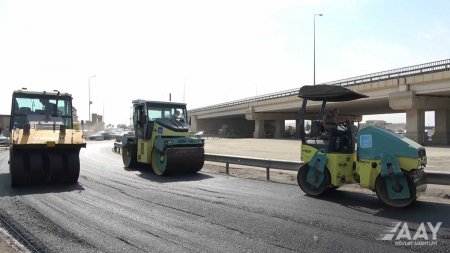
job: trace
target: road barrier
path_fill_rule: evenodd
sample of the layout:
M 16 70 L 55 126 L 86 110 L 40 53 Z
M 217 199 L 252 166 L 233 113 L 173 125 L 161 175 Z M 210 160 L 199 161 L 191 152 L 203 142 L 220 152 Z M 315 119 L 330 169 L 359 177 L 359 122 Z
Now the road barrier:
M 284 170 L 297 171 L 302 164 L 297 162 L 280 160 L 262 159 L 254 158 L 250 157 L 232 156 L 205 153 L 205 161 L 216 162 L 221 163 L 225 163 L 226 167 L 226 174 L 229 174 L 229 164 L 245 165 L 255 167 L 261 167 L 266 169 L 266 179 L 270 181 L 270 169 L 279 169 Z
M 9 145 L 11 145 L 7 142 L 4 142 L 0 143 L 0 150 L 3 149 L 9 149 Z
M 205 161 L 224 163 L 226 164 L 226 174 L 229 174 L 229 164 L 243 165 L 255 167 L 259 167 L 266 168 L 266 179 L 270 181 L 270 169 L 277 169 L 284 170 L 297 171 L 302 164 L 303 163 L 298 162 L 282 160 L 261 159 L 257 158 L 250 157 L 232 156 L 215 154 L 211 154 L 205 153 Z M 450 185 L 450 173 L 446 172 L 426 171 L 428 184 L 445 185 Z
M 427 183 L 431 184 L 442 185 L 450 185 L 450 173 L 446 172 L 430 171 L 426 171 L 427 177 Z
M 113 151 L 120 154 L 121 152 L 122 147 L 122 143 L 120 142 L 116 142 L 118 141 L 114 142 L 114 144 Z

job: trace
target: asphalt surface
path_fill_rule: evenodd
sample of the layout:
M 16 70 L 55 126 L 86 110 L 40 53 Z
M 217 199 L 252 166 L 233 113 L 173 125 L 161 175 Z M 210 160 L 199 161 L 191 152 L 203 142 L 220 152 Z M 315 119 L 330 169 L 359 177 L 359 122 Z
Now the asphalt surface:
M 147 171 L 123 169 L 121 157 L 111 151 L 112 142 L 91 142 L 81 153 L 81 175 L 78 184 L 71 186 L 37 186 L 20 189 L 13 189 L 9 187 L 8 152 L 0 151 L 0 217 L 11 225 L 39 252 L 237 252 L 245 251 L 256 252 L 363 252 L 421 251 L 434 252 L 450 251 L 450 204 L 420 201 L 410 208 L 398 209 L 383 206 L 375 196 L 355 192 L 337 191 L 320 198 L 306 197 L 298 186 L 231 177 L 217 174 L 200 173 L 190 176 L 158 177 Z M 377 241 L 393 222 L 406 222 L 413 236 L 421 222 L 443 222 L 437 234 L 436 246 L 395 246 L 393 241 Z

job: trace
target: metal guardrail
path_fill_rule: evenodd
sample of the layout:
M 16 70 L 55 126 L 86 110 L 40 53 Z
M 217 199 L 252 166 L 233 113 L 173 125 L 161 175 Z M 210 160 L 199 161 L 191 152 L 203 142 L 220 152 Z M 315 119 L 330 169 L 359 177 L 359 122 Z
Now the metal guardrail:
M 259 167 L 266 168 L 266 179 L 270 181 L 270 168 L 284 170 L 297 171 L 302 164 L 299 162 L 280 160 L 262 159 L 250 157 L 233 156 L 205 153 L 205 161 L 224 163 L 226 164 L 226 174 L 229 174 L 229 164 L 243 165 L 255 167 Z M 445 185 L 450 185 L 450 173 L 446 172 L 426 171 L 428 184 Z
M 3 149 L 9 149 L 10 143 L 9 145 L 9 140 L 5 141 L 7 142 L 4 141 L 0 142 L 0 150 Z
M 229 174 L 229 164 L 233 164 L 250 166 L 255 167 L 261 167 L 266 169 L 266 179 L 270 181 L 270 169 L 280 169 L 284 170 L 297 171 L 302 164 L 302 163 L 292 161 L 276 160 L 266 159 L 262 159 L 250 157 L 232 156 L 215 154 L 205 153 L 205 160 L 211 162 L 226 163 L 226 174 Z
M 377 81 L 387 80 L 418 75 L 437 72 L 448 71 L 450 70 L 450 59 L 416 65 L 385 71 L 343 79 L 335 81 L 327 82 L 321 84 L 346 86 L 352 86 Z M 188 111 L 191 113 L 227 107 L 237 105 L 246 104 L 248 103 L 285 97 L 298 95 L 299 88 L 292 89 L 253 97 L 252 97 L 219 104 L 203 107 L 193 109 Z
M 115 153 L 119 153 L 120 155 L 122 147 L 122 143 L 120 142 L 115 141 L 114 144 L 113 150 Z
M 426 171 L 427 179 L 427 183 L 431 184 L 442 185 L 450 185 L 450 173 L 446 172 L 430 171 Z
M 233 156 L 205 153 L 205 160 L 208 161 L 222 163 L 226 163 L 226 174 L 229 174 L 229 164 L 245 165 L 250 166 L 257 167 L 261 167 L 266 169 L 266 179 L 270 181 L 270 169 L 280 169 L 284 170 L 297 171 L 302 164 L 302 163 L 291 161 L 265 159 L 262 159 L 249 157 Z

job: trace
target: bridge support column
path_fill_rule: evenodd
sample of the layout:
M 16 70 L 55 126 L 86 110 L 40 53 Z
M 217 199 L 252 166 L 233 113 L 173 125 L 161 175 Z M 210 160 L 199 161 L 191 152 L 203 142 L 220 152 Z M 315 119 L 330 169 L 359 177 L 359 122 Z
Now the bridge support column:
M 255 130 L 253 134 L 253 138 L 264 138 L 265 136 L 264 120 L 255 120 Z
M 301 134 L 300 133 L 300 128 L 301 120 L 298 120 L 297 118 L 295 128 L 295 132 L 294 137 L 299 138 L 300 138 Z
M 411 109 L 406 111 L 406 137 L 407 137 L 416 142 L 422 145 L 424 144 L 425 132 L 425 111 L 421 109 Z
M 433 145 L 434 144 L 445 145 L 449 145 L 450 143 L 450 110 L 436 110 L 435 113 L 435 132 L 432 138 Z
M 284 134 L 285 128 L 285 121 L 283 120 L 276 120 L 275 123 L 275 129 L 274 138 L 282 138 Z
M 389 96 L 389 104 L 392 109 L 402 111 L 406 111 L 406 136 L 415 141 L 423 145 L 428 140 L 428 136 L 425 136 L 425 110 L 435 110 L 436 112 L 435 116 L 436 124 L 436 133 L 439 127 L 439 133 L 433 139 L 433 143 L 440 144 L 449 144 L 449 136 L 450 118 L 449 109 L 450 99 L 446 97 L 417 95 L 414 91 L 400 91 L 402 92 L 390 93 Z
M 190 129 L 188 129 L 192 132 L 197 132 L 197 116 L 192 116 L 187 120 L 190 120 Z

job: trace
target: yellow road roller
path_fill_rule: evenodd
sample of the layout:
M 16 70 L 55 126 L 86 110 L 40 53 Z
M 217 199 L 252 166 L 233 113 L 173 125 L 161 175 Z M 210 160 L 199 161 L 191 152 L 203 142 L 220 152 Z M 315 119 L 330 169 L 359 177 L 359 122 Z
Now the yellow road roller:
M 301 149 L 301 159 L 304 163 L 299 169 L 297 180 L 300 187 L 307 195 L 317 196 L 346 184 L 358 184 L 362 187 L 376 192 L 377 196 L 384 204 L 395 207 L 405 207 L 413 203 L 421 192 L 427 189 L 425 168 L 427 163 L 426 151 L 424 147 L 413 141 L 392 131 L 373 126 L 369 126 L 359 130 L 353 123 L 348 120 L 336 118 L 336 126 L 327 130 L 325 121 L 330 121 L 325 113 L 332 113 L 333 110 L 326 112 L 326 107 L 337 108 L 335 104 L 329 102 L 344 102 L 368 97 L 341 86 L 325 85 L 316 85 L 314 86 L 303 86 L 299 91 L 299 97 L 303 99 L 302 106 L 300 110 L 300 130 L 302 142 Z M 322 102 L 309 107 L 309 112 L 306 105 L 310 101 Z M 307 132 L 305 125 L 307 120 L 310 127 Z
M 58 183 L 65 184 L 72 184 L 78 181 L 80 170 L 79 152 L 82 147 L 86 147 L 82 131 L 73 129 L 72 104 L 72 96 L 67 93 L 62 93 L 58 91 L 50 92 L 36 92 L 24 90 L 13 91 L 10 121 L 10 134 L 11 144 L 9 165 L 10 163 L 11 186 L 15 187 L 34 184 Z
M 187 120 L 187 115 L 186 104 L 182 103 L 139 100 L 133 100 L 133 118 L 135 137 L 124 136 L 122 140 L 122 154 L 123 162 L 126 168 L 146 167 L 151 168 L 156 175 L 163 175 L 185 173 L 195 173 L 202 169 L 205 157 L 204 152 L 204 139 L 192 138 L 188 136 L 189 130 L 189 124 Z

